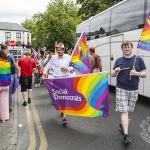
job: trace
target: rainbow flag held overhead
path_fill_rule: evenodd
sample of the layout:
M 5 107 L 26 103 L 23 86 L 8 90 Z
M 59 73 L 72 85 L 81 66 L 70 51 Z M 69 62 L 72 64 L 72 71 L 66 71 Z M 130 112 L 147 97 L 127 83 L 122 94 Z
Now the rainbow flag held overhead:
M 0 57 L 0 86 L 9 86 L 9 85 L 11 81 L 11 67 L 10 62 L 6 61 L 8 60 L 2 60 Z
M 71 66 L 76 69 L 79 73 L 83 74 L 87 74 L 91 72 L 90 58 L 89 53 L 87 48 L 87 44 L 85 31 L 84 30 L 80 37 L 75 47 L 71 56 L 70 66 Z
M 100 73 L 90 74 L 88 74 L 76 77 L 63 78 L 45 79 L 44 81 L 49 92 L 53 102 L 56 109 L 66 114 L 78 116 L 89 117 L 96 117 L 100 116 L 107 117 L 109 114 L 109 104 L 108 97 L 109 93 L 108 84 L 108 74 L 104 72 Z
M 148 15 L 149 16 L 147 16 L 145 24 L 140 37 L 140 40 L 139 40 L 137 48 L 138 48 L 142 50 L 150 51 L 150 11 Z

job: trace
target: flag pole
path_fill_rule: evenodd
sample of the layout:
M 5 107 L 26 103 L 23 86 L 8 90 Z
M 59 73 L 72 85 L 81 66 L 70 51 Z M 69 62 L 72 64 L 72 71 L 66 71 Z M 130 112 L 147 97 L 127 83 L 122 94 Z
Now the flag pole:
M 82 36 L 85 31 L 83 30 L 80 36 L 80 37 L 77 42 L 76 43 L 76 44 L 73 51 L 72 52 L 70 59 L 70 63 L 72 58 L 72 57 L 76 48 L 78 44 L 78 41 L 80 41 L 80 40 Z M 68 64 L 68 66 L 69 66 L 69 65 Z
M 138 54 L 139 48 L 137 48 L 137 51 L 135 59 L 133 64 L 132 71 L 134 69 L 136 61 Z M 130 81 L 131 79 L 131 74 L 129 79 Z
M 129 67 L 125 68 L 121 68 L 120 71 L 125 70 L 127 70 L 131 68 Z M 111 74 L 111 71 L 108 71 L 108 74 Z
M 80 41 L 80 40 L 82 36 L 85 31 L 83 30 L 80 36 L 80 37 L 76 43 L 75 47 L 71 55 L 71 58 L 72 58 L 74 52 L 76 47 L 77 47 L 78 41 Z M 70 60 L 71 60 L 71 59 L 70 59 Z

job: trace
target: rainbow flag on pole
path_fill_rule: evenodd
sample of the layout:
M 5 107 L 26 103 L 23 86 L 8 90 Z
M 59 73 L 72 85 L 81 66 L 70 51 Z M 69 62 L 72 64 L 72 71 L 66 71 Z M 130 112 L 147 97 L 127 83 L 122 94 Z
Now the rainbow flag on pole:
M 91 72 L 90 58 L 89 53 L 87 48 L 87 44 L 85 31 L 83 31 L 75 47 L 71 56 L 70 66 L 71 66 L 76 69 L 79 73 L 83 74 L 87 74 Z
M 108 74 L 104 72 L 101 73 L 89 74 L 76 77 L 64 78 L 45 79 L 44 81 L 49 92 L 53 102 L 56 109 L 66 114 L 78 116 L 89 117 L 96 117 L 100 116 L 107 117 L 109 113 L 109 103 L 108 99 L 109 95 L 108 82 Z
M 142 50 L 150 51 L 150 11 L 148 15 L 149 16 L 147 16 L 145 24 L 141 34 L 139 42 L 137 48 L 141 49 Z
M 10 70 L 11 66 L 10 63 L 6 60 L 4 60 L 0 59 L 0 86 L 9 86 L 9 85 L 11 81 L 11 68 Z
M 37 57 L 38 55 L 37 51 L 32 48 L 34 56 L 34 57 L 35 62 L 39 62 L 38 61 Z

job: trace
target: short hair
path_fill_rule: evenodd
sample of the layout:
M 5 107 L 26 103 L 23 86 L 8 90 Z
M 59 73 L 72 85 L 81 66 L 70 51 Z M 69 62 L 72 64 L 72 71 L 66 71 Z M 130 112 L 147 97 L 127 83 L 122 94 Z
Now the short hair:
M 89 51 L 90 49 L 90 52 L 95 53 L 95 48 L 94 47 L 90 47 Z
M 122 47 L 131 45 L 132 49 L 133 47 L 133 45 L 131 41 L 125 41 L 121 44 L 121 48 L 124 48 Z
M 30 52 L 26 52 L 26 56 L 31 56 L 31 53 Z
M 3 49 L 8 49 L 8 46 L 4 44 L 1 45 L 1 51 L 2 49 L 5 50 Z

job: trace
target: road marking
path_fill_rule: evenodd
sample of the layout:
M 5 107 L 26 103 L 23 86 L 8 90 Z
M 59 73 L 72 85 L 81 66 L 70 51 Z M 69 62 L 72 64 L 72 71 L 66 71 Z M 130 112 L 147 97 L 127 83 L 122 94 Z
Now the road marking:
M 39 150 L 46 150 L 48 145 L 47 142 L 43 129 L 38 115 L 36 108 L 33 101 L 32 100 L 31 106 L 32 110 L 35 120 L 36 124 L 40 139 L 41 143 L 40 144 Z
M 34 129 L 33 123 L 30 110 L 28 104 L 26 107 L 25 105 L 27 118 L 29 133 L 30 143 L 28 149 L 29 150 L 34 150 L 36 147 L 36 141 Z

